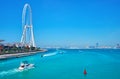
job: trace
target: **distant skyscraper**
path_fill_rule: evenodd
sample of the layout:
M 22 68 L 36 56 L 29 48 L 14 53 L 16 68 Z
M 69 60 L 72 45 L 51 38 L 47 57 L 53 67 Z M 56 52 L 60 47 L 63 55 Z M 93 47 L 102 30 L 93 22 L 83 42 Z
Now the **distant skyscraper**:
M 96 48 L 100 47 L 99 46 L 99 43 L 96 43 Z
M 116 48 L 120 48 L 120 44 L 117 44 Z

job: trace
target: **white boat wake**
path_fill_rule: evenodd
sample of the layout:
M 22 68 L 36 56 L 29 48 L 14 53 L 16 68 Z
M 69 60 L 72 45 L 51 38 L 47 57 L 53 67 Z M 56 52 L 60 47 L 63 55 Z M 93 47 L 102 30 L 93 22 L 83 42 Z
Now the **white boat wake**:
M 52 56 L 58 54 L 55 52 L 53 53 L 44 54 L 43 57 Z
M 15 69 L 14 69 L 6 71 L 1 71 L 0 73 L 0 77 L 4 77 L 3 76 L 15 74 L 15 73 L 20 72 L 17 68 Z
M 22 70 L 20 70 L 17 68 L 6 71 L 1 71 L 0 73 L 0 77 L 3 77 L 7 75 L 7 76 L 10 75 L 11 75 L 21 72 L 34 68 L 35 67 L 29 67 L 29 68 Z
M 62 54 L 66 52 L 61 50 L 56 50 L 55 52 L 51 53 L 49 53 L 41 55 L 41 57 L 45 57 L 52 56 L 59 54 Z

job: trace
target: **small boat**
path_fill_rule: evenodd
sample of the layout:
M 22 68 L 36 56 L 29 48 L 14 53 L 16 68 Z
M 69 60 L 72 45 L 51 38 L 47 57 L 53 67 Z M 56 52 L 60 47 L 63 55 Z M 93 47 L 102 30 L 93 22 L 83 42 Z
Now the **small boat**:
M 57 49 L 56 50 L 58 54 L 63 54 L 65 51 Z
M 26 61 L 25 61 L 21 63 L 19 68 L 18 69 L 20 70 L 29 69 L 34 67 L 34 64 L 30 64 Z
M 59 51 L 59 54 L 63 54 L 65 52 L 63 51 Z

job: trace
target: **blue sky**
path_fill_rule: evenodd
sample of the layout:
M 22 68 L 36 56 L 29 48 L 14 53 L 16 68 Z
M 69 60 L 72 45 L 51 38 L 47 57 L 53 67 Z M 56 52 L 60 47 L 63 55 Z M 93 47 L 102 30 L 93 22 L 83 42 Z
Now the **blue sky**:
M 21 38 L 22 32 L 22 26 L 21 22 L 22 16 L 22 10 L 25 3 L 29 3 L 31 5 L 33 17 L 33 24 L 35 37 L 35 41 L 37 45 L 42 47 L 49 46 L 63 46 L 61 47 L 68 46 L 78 46 L 95 45 L 98 41 L 100 45 L 115 45 L 120 42 L 120 1 L 118 0 L 0 0 L 0 39 L 3 39 L 7 42 L 11 42 L 9 43 L 15 42 L 19 42 Z

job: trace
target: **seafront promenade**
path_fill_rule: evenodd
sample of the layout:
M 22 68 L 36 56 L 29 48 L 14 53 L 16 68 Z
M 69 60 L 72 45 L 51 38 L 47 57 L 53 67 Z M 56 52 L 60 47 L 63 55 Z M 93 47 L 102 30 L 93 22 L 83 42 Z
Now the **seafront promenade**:
M 0 60 L 2 60 L 12 58 L 17 58 L 27 56 L 37 54 L 37 53 L 41 53 L 46 51 L 48 50 L 43 50 L 39 51 L 29 52 L 20 53 L 8 54 L 6 54 L 0 55 Z

